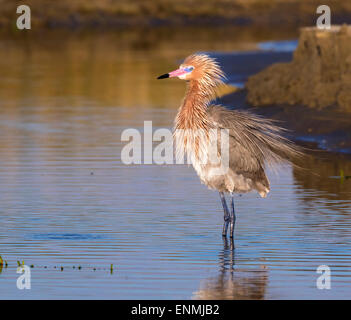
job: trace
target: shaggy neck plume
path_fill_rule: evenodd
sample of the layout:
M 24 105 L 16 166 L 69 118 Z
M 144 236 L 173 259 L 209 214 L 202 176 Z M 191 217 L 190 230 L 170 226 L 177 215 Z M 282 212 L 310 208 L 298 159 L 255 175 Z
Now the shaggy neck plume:
M 188 84 L 186 94 L 177 116 L 175 126 L 178 129 L 208 129 L 209 125 L 207 117 L 206 110 L 212 99 L 214 95 L 214 90 L 215 86 L 210 86 L 205 84 L 200 81 L 196 80 L 191 80 Z

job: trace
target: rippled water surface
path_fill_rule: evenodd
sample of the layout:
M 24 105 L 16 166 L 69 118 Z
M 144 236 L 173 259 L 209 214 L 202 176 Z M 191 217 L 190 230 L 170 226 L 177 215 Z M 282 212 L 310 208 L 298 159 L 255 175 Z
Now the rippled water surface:
M 154 129 L 162 127 L 170 128 L 184 91 L 184 83 L 177 81 L 156 81 L 155 76 L 174 69 L 179 60 L 196 49 L 205 51 L 246 50 L 255 48 L 254 42 L 276 40 L 259 36 L 226 42 L 214 34 L 212 42 L 199 33 L 198 44 L 181 36 L 143 37 L 143 47 L 139 46 L 141 40 L 137 36 L 108 34 L 99 36 L 80 35 L 43 40 L 26 38 L 2 40 L 0 55 L 0 253 L 9 265 L 0 269 L 0 298 L 57 299 L 91 298 L 112 299 L 224 299 L 351 298 L 351 179 L 340 179 L 340 170 L 351 176 L 351 161 L 347 157 L 317 153 L 304 163 L 305 170 L 299 171 L 290 167 L 281 168 L 279 175 L 271 174 L 271 192 L 265 200 L 253 193 L 236 198 L 237 222 L 235 252 L 221 236 L 223 215 L 218 194 L 201 185 L 192 168 L 180 165 L 143 165 L 125 166 L 120 159 L 122 130 L 130 127 L 143 129 L 144 120 L 152 120 Z M 32 266 L 31 290 L 17 290 L 17 260 Z M 319 290 L 316 286 L 319 265 L 328 265 L 331 270 L 331 290 Z

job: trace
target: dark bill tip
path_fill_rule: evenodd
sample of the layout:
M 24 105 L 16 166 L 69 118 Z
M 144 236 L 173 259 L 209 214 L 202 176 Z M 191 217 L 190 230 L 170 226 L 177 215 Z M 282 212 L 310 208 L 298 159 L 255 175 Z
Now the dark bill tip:
M 158 77 L 157 79 L 162 79 L 169 78 L 169 74 L 167 73 L 165 74 L 164 74 Z

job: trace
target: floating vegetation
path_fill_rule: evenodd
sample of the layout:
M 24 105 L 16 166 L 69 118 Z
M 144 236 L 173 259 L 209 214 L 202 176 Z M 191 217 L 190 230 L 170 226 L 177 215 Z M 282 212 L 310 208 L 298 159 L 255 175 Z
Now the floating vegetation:
M 94 272 L 98 270 L 103 270 L 107 271 L 108 269 L 111 274 L 112 274 L 114 270 L 114 268 L 113 264 L 110 264 L 110 267 L 93 267 L 93 266 L 84 268 L 86 269 L 94 271 Z M 0 274 L 5 266 L 6 269 L 8 266 L 8 262 L 2 258 L 1 254 L 0 257 Z M 46 269 L 50 269 L 50 268 L 50 266 L 47 265 L 42 266 L 38 265 L 36 267 L 32 263 L 30 266 L 33 270 L 34 266 L 37 269 L 43 268 Z M 59 269 L 60 271 L 64 271 L 66 267 L 62 266 L 58 266 L 54 265 L 55 266 L 51 266 L 54 269 Z M 25 265 L 23 261 L 17 260 L 17 267 L 21 267 Z M 71 269 L 75 269 L 82 270 L 83 267 L 80 265 L 79 266 L 73 265 Z M 70 266 L 66 266 L 67 268 Z
M 351 176 L 349 175 L 345 175 L 343 170 L 341 168 L 340 173 L 340 179 L 342 184 L 344 181 L 344 180 L 351 179 Z
M 345 175 L 345 174 L 343 169 L 340 169 L 340 175 L 332 176 L 329 177 L 331 178 L 340 180 L 340 182 L 342 185 L 344 181 L 350 179 L 351 179 L 351 175 Z

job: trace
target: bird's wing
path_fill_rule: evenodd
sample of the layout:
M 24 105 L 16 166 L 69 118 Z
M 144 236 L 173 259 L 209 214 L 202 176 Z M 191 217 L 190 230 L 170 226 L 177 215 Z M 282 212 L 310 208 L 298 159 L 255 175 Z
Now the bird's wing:
M 233 165 L 240 170 L 247 171 L 260 171 L 267 164 L 269 165 L 289 160 L 293 156 L 299 154 L 298 148 L 288 140 L 282 136 L 283 129 L 275 125 L 272 121 L 245 111 L 230 110 L 218 105 L 212 105 L 208 107 L 207 113 L 209 118 L 217 129 L 229 129 L 230 157 L 230 167 Z
M 231 120 L 232 114 L 227 114 L 226 110 L 221 110 L 225 108 L 211 106 L 208 110 L 209 115 L 212 123 L 216 129 L 229 129 L 229 168 L 234 169 L 236 173 L 245 172 L 254 172 L 260 170 L 260 159 L 250 148 L 244 140 L 243 142 L 240 138 L 243 134 L 241 128 L 239 128 L 235 125 L 236 121 Z M 218 149 L 221 153 L 221 137 L 222 136 L 218 135 Z

